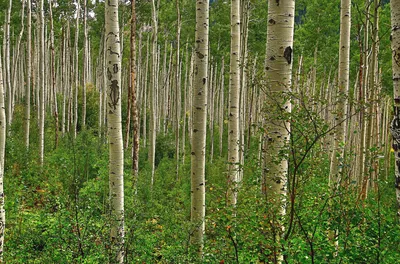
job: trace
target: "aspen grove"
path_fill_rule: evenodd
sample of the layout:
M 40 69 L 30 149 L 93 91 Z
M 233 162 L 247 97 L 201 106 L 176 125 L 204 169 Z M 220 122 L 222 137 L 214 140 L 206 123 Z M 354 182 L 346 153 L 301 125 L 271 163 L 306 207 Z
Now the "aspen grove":
M 0 0 L 0 83 L 0 263 L 341 263 L 399 263 L 400 255 L 400 0 L 114 0 Z

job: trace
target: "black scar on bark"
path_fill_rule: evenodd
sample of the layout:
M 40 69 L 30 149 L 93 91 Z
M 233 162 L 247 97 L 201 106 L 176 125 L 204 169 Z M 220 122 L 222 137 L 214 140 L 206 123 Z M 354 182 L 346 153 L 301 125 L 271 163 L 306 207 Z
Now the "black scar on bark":
M 196 52 L 196 53 L 198 57 L 198 58 L 203 59 L 205 57 L 202 53 L 198 52 Z
M 117 80 L 113 80 L 111 81 L 110 90 L 110 95 L 111 103 L 114 108 L 115 111 L 116 109 L 116 107 L 119 101 L 119 89 L 118 82 Z
M 279 6 L 280 2 L 279 4 L 280 0 L 276 0 L 277 6 Z
M 112 75 L 110 70 L 109 69 L 108 67 L 107 70 L 107 76 L 108 80 L 111 80 L 112 79 Z
M 285 48 L 284 54 L 284 58 L 287 60 L 288 64 L 291 64 L 292 56 L 292 48 L 289 46 Z

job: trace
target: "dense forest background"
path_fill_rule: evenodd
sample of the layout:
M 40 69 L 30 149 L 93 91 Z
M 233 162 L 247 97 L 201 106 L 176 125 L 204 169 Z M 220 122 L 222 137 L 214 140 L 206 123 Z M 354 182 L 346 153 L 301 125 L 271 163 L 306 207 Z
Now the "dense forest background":
M 293 48 L 291 133 L 289 143 L 286 216 L 279 220 L 263 189 L 266 118 L 275 109 L 266 103 L 265 65 L 268 16 L 268 0 L 241 0 L 241 20 L 242 42 L 240 68 L 241 79 L 240 168 L 241 181 L 237 188 L 237 202 L 234 207 L 227 205 L 229 91 L 230 87 L 231 1 L 215 0 L 209 2 L 209 63 L 206 162 L 206 207 L 204 249 L 201 257 L 192 250 L 190 242 L 194 224 L 190 220 L 191 188 L 191 98 L 196 19 L 196 1 L 178 0 L 136 1 L 136 95 L 138 111 L 140 147 L 137 178 L 132 168 L 132 133 L 130 78 L 131 1 L 119 1 L 119 16 L 122 59 L 122 118 L 124 146 L 125 220 L 125 263 L 275 263 L 277 254 L 282 254 L 286 263 L 397 263 L 400 258 L 400 233 L 394 174 L 394 160 L 389 125 L 393 115 L 392 51 L 390 46 L 391 12 L 389 1 L 352 0 L 349 87 L 346 107 L 347 141 L 342 147 L 344 154 L 339 166 L 342 174 L 341 188 L 332 190 L 330 172 L 331 159 L 338 153 L 333 149 L 336 106 L 340 27 L 340 0 L 297 0 Z M 40 159 L 39 88 L 39 1 L 32 0 L 32 50 L 30 55 L 27 48 L 26 1 L 0 1 L 0 41 L 4 76 L 8 66 L 15 94 L 11 117 L 7 122 L 4 171 L 6 226 L 4 237 L 4 263 L 108 263 L 110 254 L 109 163 L 105 90 L 105 2 L 96 0 L 88 1 L 85 14 L 84 3 L 66 0 L 44 1 L 45 43 L 45 80 L 47 92 L 44 132 L 44 160 Z M 31 100 L 26 101 L 27 57 L 32 59 Z M 25 143 L 26 104 L 31 104 L 29 146 Z M 10 39 L 6 40 L 7 10 L 10 10 Z M 277 238 L 276 220 L 285 227 L 282 237 Z M 154 14 L 157 19 L 157 43 L 154 49 Z M 150 136 L 152 119 L 156 125 L 155 142 Z M 154 166 L 150 160 L 154 143 Z M 6 45 L 10 48 L 10 57 L 6 56 Z M 281 120 L 290 118 L 279 112 Z M 157 13 L 151 8 L 154 2 Z M 179 41 L 176 33 L 180 27 Z M 86 30 L 83 22 L 86 14 Z

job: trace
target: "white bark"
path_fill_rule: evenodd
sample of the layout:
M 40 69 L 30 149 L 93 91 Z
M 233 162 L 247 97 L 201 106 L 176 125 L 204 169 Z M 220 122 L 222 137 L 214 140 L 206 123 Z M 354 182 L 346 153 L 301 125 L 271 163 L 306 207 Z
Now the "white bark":
M 295 0 L 269 0 L 268 17 L 267 42 L 266 63 L 267 101 L 271 109 L 271 113 L 267 113 L 266 126 L 266 138 L 267 152 L 265 156 L 265 180 L 266 186 L 264 187 L 269 205 L 278 216 L 274 226 L 276 234 L 275 239 L 278 244 L 284 229 L 282 218 L 286 215 L 286 205 L 288 166 L 288 146 L 290 138 L 290 120 L 291 105 L 289 94 L 291 89 L 292 62 L 294 21 L 295 11 Z M 283 260 L 283 256 L 280 252 L 279 246 L 277 247 L 274 254 L 276 263 L 281 263 Z
M 39 111 L 40 115 L 39 124 L 39 135 L 40 157 L 40 163 L 43 167 L 44 157 L 44 129 L 45 107 L 45 97 L 44 99 L 45 91 L 45 43 L 44 30 L 45 32 L 44 23 L 44 11 L 43 7 L 44 3 L 44 0 L 41 0 L 40 3 L 40 44 L 40 54 L 39 58 L 40 64 L 39 66 L 40 84 L 38 88 L 40 89 L 39 96 Z
M 151 177 L 151 187 L 154 183 L 155 163 L 155 155 L 156 137 L 157 129 L 156 125 L 157 119 L 157 105 L 156 100 L 157 102 L 158 80 L 158 75 L 157 71 L 158 69 L 157 50 L 158 52 L 157 45 L 158 24 L 157 15 L 157 11 L 155 1 L 157 0 L 152 0 L 152 5 L 153 27 L 153 34 L 152 59 L 153 57 L 152 64 L 152 80 L 150 110 L 150 140 L 149 159 L 151 166 L 152 170 Z
M 193 99 L 193 103 L 192 107 L 193 115 L 191 163 L 191 219 L 194 229 L 191 235 L 191 242 L 195 247 L 200 256 L 202 256 L 204 243 L 205 221 L 205 163 L 206 141 L 206 129 L 208 80 L 208 52 L 209 12 L 209 4 L 208 0 L 196 0 L 196 20 L 195 43 L 195 65 L 194 76 Z
M 25 144 L 26 148 L 29 148 L 30 126 L 30 110 L 31 92 L 30 94 L 31 88 L 31 60 L 32 52 L 31 43 L 32 39 L 31 34 L 31 0 L 28 0 L 27 5 L 27 39 L 27 79 L 25 95 L 25 121 L 24 125 L 25 135 Z
M 77 134 L 78 114 L 78 102 L 79 82 L 79 49 L 78 45 L 79 31 L 79 27 L 80 7 L 80 0 L 76 0 L 77 6 L 76 14 L 75 36 L 75 41 L 74 45 L 75 53 L 75 61 L 74 65 L 75 79 L 75 86 L 74 107 L 74 125 L 73 123 L 74 129 L 74 138 L 76 138 Z
M 3 248 L 4 242 L 5 220 L 4 197 L 5 197 L 3 188 L 4 178 L 4 167 L 5 151 L 6 129 L 6 115 L 5 111 L 4 92 L 2 68 L 1 53 L 0 55 L 0 263 L 4 262 L 3 261 Z
M 121 62 L 118 13 L 118 0 L 108 0 L 105 5 L 106 44 L 107 58 L 107 92 L 108 102 L 107 106 L 108 128 L 109 150 L 109 181 L 110 195 L 111 217 L 111 263 L 124 263 L 124 199 L 123 166 L 123 145 L 122 132 L 121 109 Z
M 228 124 L 228 182 L 227 203 L 231 205 L 236 205 L 237 199 L 237 185 L 239 178 L 239 147 L 240 149 L 239 140 L 240 142 L 239 133 L 240 95 L 240 53 L 240 0 L 231 0 L 231 36 L 230 71 L 229 107 Z
M 398 209 L 397 214 L 400 219 L 400 0 L 391 0 L 391 18 L 392 32 L 391 36 L 392 58 L 393 82 L 394 94 L 394 117 L 392 121 L 390 129 L 392 133 L 393 139 L 393 146 L 395 157 L 395 180 L 396 196 L 398 205 Z
M 345 121 L 347 110 L 347 101 L 349 85 L 349 69 L 350 47 L 350 38 L 351 16 L 351 0 L 341 0 L 341 7 L 340 39 L 339 48 L 339 59 L 338 82 L 338 90 L 336 104 L 336 110 L 334 116 L 336 123 L 334 146 L 334 153 L 331 160 L 330 171 L 330 186 L 334 189 L 336 189 L 341 180 L 341 176 L 344 158 L 344 150 L 346 130 L 346 121 Z

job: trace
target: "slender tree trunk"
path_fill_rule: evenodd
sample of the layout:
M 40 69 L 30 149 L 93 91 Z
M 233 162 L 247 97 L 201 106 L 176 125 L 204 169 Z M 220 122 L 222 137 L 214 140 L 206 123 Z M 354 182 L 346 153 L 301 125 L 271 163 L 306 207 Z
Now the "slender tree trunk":
M 182 138 L 182 163 L 184 163 L 185 159 L 185 153 L 186 135 L 187 115 L 187 107 L 188 81 L 188 75 L 189 77 L 188 68 L 189 65 L 188 40 L 186 44 L 185 55 L 185 70 L 184 89 L 184 93 L 183 97 L 184 99 L 183 112 L 184 110 L 183 119 Z
M 342 164 L 344 161 L 344 149 L 346 129 L 345 115 L 347 111 L 347 100 L 349 85 L 349 69 L 350 47 L 350 37 L 351 15 L 351 0 L 341 0 L 341 14 L 339 54 L 338 88 L 337 99 L 336 112 L 335 116 L 336 124 L 334 146 L 334 154 L 332 157 L 330 171 L 330 186 L 335 190 L 336 190 L 341 180 L 342 168 Z
M 6 131 L 6 115 L 5 110 L 4 91 L 4 87 L 2 67 L 1 54 L 0 55 L 0 263 L 3 263 L 3 250 L 4 242 L 5 220 L 5 211 L 4 207 L 5 203 L 4 198 L 5 197 L 4 192 L 3 186 L 4 182 L 4 167 L 5 153 Z
M 395 158 L 395 181 L 396 195 L 398 206 L 397 214 L 400 219 L 400 0 L 393 0 L 390 2 L 391 6 L 391 17 L 392 33 L 391 37 L 392 57 L 393 82 L 394 92 L 394 117 L 391 123 L 391 127 L 390 127 L 393 138 L 393 146 Z
M 83 0 L 84 8 L 84 15 L 83 13 L 84 21 L 84 28 L 83 26 L 84 34 L 84 44 L 83 65 L 83 88 L 82 109 L 82 128 L 85 129 L 86 125 L 86 118 L 87 98 L 87 89 L 88 69 L 88 63 L 89 59 L 88 54 L 88 43 L 87 22 L 87 0 Z
M 51 27 L 50 39 L 51 59 L 51 87 L 53 94 L 53 107 L 54 107 L 53 111 L 55 126 L 55 147 L 56 149 L 58 145 L 59 125 L 58 109 L 57 98 L 56 78 L 55 67 L 55 57 L 54 36 L 53 16 L 52 9 L 52 0 L 49 0 L 50 19 Z
M 45 97 L 44 99 L 45 91 L 45 38 L 44 33 L 45 29 L 44 20 L 44 10 L 43 6 L 44 4 L 44 0 L 41 0 L 40 3 L 40 45 L 39 43 L 40 49 L 40 54 L 39 59 L 40 63 L 39 67 L 40 77 L 40 83 L 39 90 L 40 88 L 39 101 L 40 99 L 39 110 L 40 115 L 39 122 L 39 135 L 40 157 L 40 163 L 43 167 L 44 157 L 44 130 L 45 108 Z
M 75 53 L 75 62 L 74 66 L 75 78 L 75 88 L 74 107 L 74 137 L 75 139 L 77 135 L 78 115 L 78 103 L 79 83 L 79 66 L 78 68 L 79 62 L 79 46 L 78 48 L 79 28 L 80 8 L 80 0 L 76 0 L 77 6 L 77 12 L 76 10 L 77 15 L 76 19 L 75 38 L 75 47 L 74 45 Z
M 195 42 L 195 67 L 194 78 L 193 101 L 192 109 L 193 113 L 193 123 L 191 161 L 191 219 L 194 229 L 191 233 L 191 242 L 200 256 L 203 255 L 205 224 L 205 163 L 206 141 L 207 96 L 208 89 L 207 85 L 208 63 L 208 54 L 209 50 L 208 46 L 209 40 L 208 36 L 209 28 L 209 0 L 196 0 L 196 19 Z
M 110 192 L 111 220 L 110 227 L 111 225 L 111 256 L 110 263 L 124 263 L 124 206 L 123 159 L 123 145 L 122 132 L 121 109 L 121 65 L 118 12 L 118 0 L 108 0 L 105 5 L 106 44 L 107 55 L 107 89 L 108 103 L 107 107 L 108 121 L 109 151 L 109 184 Z
M 236 205 L 237 199 L 237 185 L 239 177 L 239 152 L 240 144 L 239 146 L 240 137 L 239 139 L 240 90 L 240 66 L 239 68 L 240 59 L 240 0 L 231 0 L 231 42 L 230 65 L 230 78 L 229 101 L 228 138 L 228 182 L 227 203 L 230 205 Z
M 278 245 L 284 228 L 283 223 L 283 219 L 286 214 L 287 176 L 288 178 L 288 145 L 290 137 L 290 121 L 291 103 L 289 99 L 289 94 L 291 86 L 292 64 L 293 40 L 295 5 L 295 0 L 290 0 L 282 1 L 269 0 L 268 11 L 267 45 L 266 62 L 267 96 L 267 101 L 272 107 L 272 113 L 267 115 L 266 124 L 267 138 L 266 142 L 267 146 L 265 164 L 266 162 L 266 169 L 265 187 L 267 200 L 275 215 L 273 222 L 275 237 L 275 241 Z M 278 246 L 274 250 L 273 262 L 280 263 L 283 261 L 283 256 Z
M 144 80 L 144 86 L 143 90 L 144 95 L 142 107 L 143 117 L 143 144 L 146 148 L 147 144 L 147 112 L 148 84 L 149 61 L 149 45 L 150 47 L 149 40 L 149 35 L 146 42 L 146 62 Z
M 346 143 L 346 125 L 347 101 L 349 86 L 350 39 L 351 17 L 351 0 L 341 0 L 341 17 L 340 30 L 339 53 L 338 87 L 338 90 L 336 100 L 336 110 L 334 115 L 336 123 L 335 125 L 334 144 L 333 154 L 331 159 L 329 181 L 330 187 L 334 193 L 338 193 L 340 183 L 346 179 L 342 179 L 344 175 L 343 171 L 345 147 Z M 338 246 L 338 230 L 334 231 L 330 230 L 328 234 L 330 240 L 335 243 L 336 251 L 335 255 L 337 254 Z
M 368 186 L 370 183 L 372 172 L 372 167 L 373 163 L 371 149 L 373 142 L 372 142 L 374 137 L 373 132 L 373 112 L 375 92 L 378 86 L 377 83 L 376 68 L 378 52 L 377 46 L 378 38 L 378 28 L 379 4 L 377 0 L 374 0 L 374 10 L 373 23 L 372 34 L 371 57 L 369 69 L 369 74 L 368 85 L 365 86 L 369 88 L 366 91 L 368 95 L 366 99 L 368 103 L 367 118 L 363 121 L 367 123 L 365 133 L 365 158 L 363 174 L 363 179 L 361 187 L 361 198 L 366 200 L 368 193 Z
M 180 178 L 179 177 L 179 172 L 180 144 L 180 130 L 181 108 L 181 90 L 180 67 L 180 44 L 181 26 L 180 1 L 181 0 L 176 0 L 177 22 L 177 36 L 176 59 L 176 69 L 175 76 L 176 98 L 175 102 L 176 110 L 175 137 L 176 151 L 175 156 L 176 154 L 176 179 Z
M 135 7 L 136 3 L 136 0 L 132 0 L 131 7 L 131 37 L 130 41 L 131 57 L 130 81 L 131 89 L 131 106 L 132 116 L 133 130 L 132 137 L 133 135 L 132 146 L 132 164 L 134 180 L 134 189 L 137 181 L 138 174 L 139 164 L 139 117 L 137 109 L 138 109 L 136 100 L 137 96 L 136 67 L 136 11 Z
M 27 40 L 27 79 L 25 93 L 25 121 L 24 125 L 25 135 L 25 145 L 28 150 L 30 142 L 29 140 L 30 134 L 30 112 L 31 90 L 31 66 L 32 62 L 31 61 L 32 51 L 31 42 L 32 44 L 31 27 L 31 19 L 32 15 L 31 8 L 31 0 L 28 0 L 27 5 Z
M 221 72 L 220 75 L 220 90 L 219 115 L 219 153 L 220 157 L 222 157 L 223 145 L 223 141 L 225 114 L 225 109 L 224 104 L 225 100 L 224 95 L 225 90 L 224 87 L 224 58 L 222 58 Z
M 7 124 L 10 125 L 12 121 L 13 104 L 12 99 L 12 94 L 11 77 L 10 67 L 11 62 L 10 53 L 10 47 L 11 43 L 10 38 L 10 24 L 11 16 L 12 4 L 12 0 L 10 0 L 9 3 L 7 14 L 5 29 L 5 62 L 4 67 L 5 67 L 4 71 L 5 71 L 5 88 L 7 99 Z
M 153 34 L 152 59 L 153 57 L 152 64 L 152 80 L 150 110 L 150 140 L 149 159 L 151 166 L 151 187 L 154 183 L 155 163 L 155 155 L 156 137 L 157 129 L 156 125 L 157 119 L 157 106 L 156 99 L 157 101 L 158 83 L 158 76 L 157 72 L 158 68 L 157 50 L 158 37 L 157 39 L 158 29 L 157 12 L 155 0 L 152 0 L 152 5 L 153 27 Z

